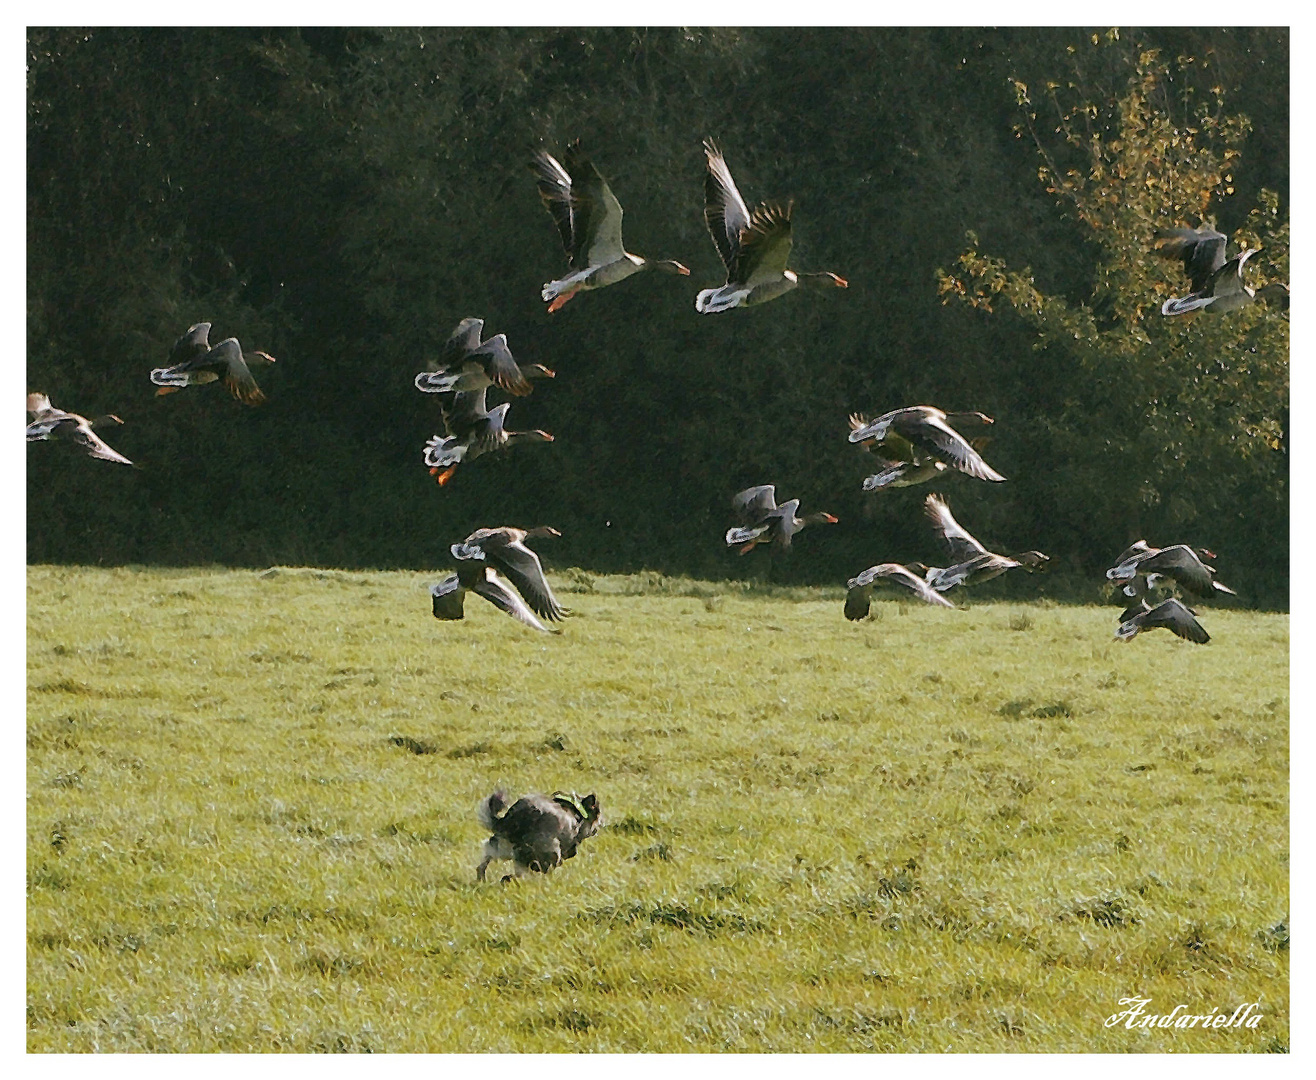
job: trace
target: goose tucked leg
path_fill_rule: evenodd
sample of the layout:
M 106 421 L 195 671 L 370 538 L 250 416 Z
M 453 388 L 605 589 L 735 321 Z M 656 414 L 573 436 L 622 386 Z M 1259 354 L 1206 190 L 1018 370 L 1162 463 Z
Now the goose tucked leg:
M 558 310 L 574 297 L 579 290 L 573 290 L 571 291 L 562 293 L 556 296 L 549 305 L 547 312 L 552 313 Z

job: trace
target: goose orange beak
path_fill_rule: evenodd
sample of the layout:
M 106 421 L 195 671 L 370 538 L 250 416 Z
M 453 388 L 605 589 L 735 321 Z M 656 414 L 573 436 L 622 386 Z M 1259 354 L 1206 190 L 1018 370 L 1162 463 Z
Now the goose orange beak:
M 182 388 L 173 386 L 165 386 L 159 388 L 156 392 L 156 396 L 162 396 L 176 392 Z
M 569 293 L 561 294 L 554 299 L 549 305 L 547 312 L 552 313 L 558 310 L 566 304 L 575 294 L 573 291 Z

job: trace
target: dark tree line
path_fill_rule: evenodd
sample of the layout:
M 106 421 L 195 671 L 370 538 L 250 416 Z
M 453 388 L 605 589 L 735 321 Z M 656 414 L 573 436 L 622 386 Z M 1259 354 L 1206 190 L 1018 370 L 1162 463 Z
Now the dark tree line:
M 1202 544 L 1221 553 L 1221 573 L 1256 605 L 1287 605 L 1287 317 L 1250 309 L 1228 326 L 1161 320 L 1158 293 L 1132 313 L 1134 289 L 1175 287 L 1175 268 L 1133 249 L 1157 214 L 1207 217 L 1268 244 L 1262 274 L 1286 271 L 1288 202 L 1288 31 L 1271 29 L 1108 31 L 825 29 L 30 30 L 28 36 L 28 383 L 65 408 L 124 417 L 113 443 L 143 468 L 112 468 L 38 445 L 27 456 L 30 561 L 437 567 L 451 542 L 479 525 L 552 523 L 565 534 L 550 555 L 558 565 L 724 576 L 763 572 L 722 545 L 732 492 L 765 481 L 842 521 L 811 533 L 771 569 L 777 581 L 838 582 L 873 562 L 935 556 L 920 510 L 923 489 L 865 495 L 866 456 L 846 442 L 846 415 L 923 402 L 996 416 L 988 460 L 1011 480 L 995 486 L 955 477 L 940 484 L 962 522 L 1003 551 L 1038 546 L 1055 557 L 1046 591 L 1078 597 L 1131 539 Z M 411 386 L 440 340 L 467 314 L 506 334 L 519 358 L 556 368 L 558 377 L 512 405 L 511 425 L 549 429 L 558 441 L 476 461 L 440 492 L 421 465 L 421 446 L 438 427 L 437 406 Z M 536 146 L 557 150 L 579 136 L 623 202 L 629 250 L 686 262 L 691 278 L 647 276 L 577 299 L 549 318 L 538 291 L 566 266 L 526 165 Z M 850 289 L 798 294 L 750 311 L 697 316 L 693 293 L 723 280 L 702 220 L 702 137 L 717 138 L 747 199 L 795 200 L 795 266 L 841 272 Z M 1191 206 L 1152 206 L 1109 227 L 1127 230 L 1127 259 L 1063 183 L 1094 191 L 1093 137 L 1116 158 L 1130 138 L 1130 109 L 1169 126 L 1157 162 L 1180 134 L 1225 166 Z M 146 376 L 188 324 L 201 320 L 279 359 L 260 375 L 270 403 L 249 410 L 208 386 L 157 399 Z M 1131 204 L 1113 161 L 1104 195 Z M 1043 326 L 1032 313 L 1027 287 L 1052 305 Z M 1066 317 L 1093 329 L 1067 345 Z

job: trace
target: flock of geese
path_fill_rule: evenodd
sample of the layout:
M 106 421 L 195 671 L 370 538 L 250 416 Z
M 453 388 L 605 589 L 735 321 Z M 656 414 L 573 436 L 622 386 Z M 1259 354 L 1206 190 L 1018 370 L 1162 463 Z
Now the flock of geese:
M 548 431 L 510 431 L 506 423 L 510 400 L 489 408 L 490 389 L 515 397 L 531 393 L 533 381 L 555 378 L 555 372 L 539 364 L 518 365 L 502 332 L 485 339 L 483 319 L 470 317 L 460 321 L 429 368 L 414 377 L 417 390 L 438 396 L 443 430 L 424 445 L 423 460 L 440 487 L 450 483 L 459 466 L 522 442 L 552 442 Z M 569 273 L 543 285 L 541 296 L 553 313 L 579 294 L 615 284 L 647 269 L 687 277 L 690 269 L 673 259 L 649 259 L 626 251 L 622 237 L 622 206 L 577 140 L 559 160 L 543 149 L 532 160 L 539 195 L 559 231 Z M 790 269 L 792 207 L 764 202 L 749 210 L 716 143 L 705 140 L 704 221 L 727 273 L 724 284 L 697 293 L 695 311 L 708 315 L 775 300 L 803 284 L 845 288 L 848 281 L 831 271 L 805 272 Z M 981 457 L 982 430 L 994 420 L 980 412 L 951 412 L 921 404 L 887 412 L 873 419 L 851 414 L 848 439 L 875 457 L 878 470 L 863 479 L 863 491 L 874 492 L 924 484 L 955 470 L 988 483 L 1006 480 Z M 462 619 L 466 593 L 473 592 L 529 627 L 546 633 L 568 613 L 551 591 L 540 561 L 526 540 L 561 535 L 548 526 L 527 530 L 507 526 L 477 530 L 450 549 L 458 569 L 431 588 L 433 616 L 444 620 Z M 1050 560 L 1038 550 L 1006 555 L 991 552 L 958 523 L 941 495 L 928 494 L 924 511 L 946 553 L 945 566 L 883 561 L 849 579 L 843 614 L 852 621 L 867 617 L 875 589 L 894 589 L 897 596 L 953 608 L 945 593 L 991 580 L 1012 569 L 1039 570 Z M 1148 629 L 1165 628 L 1191 642 L 1206 643 L 1209 637 L 1179 596 L 1204 597 L 1233 591 L 1215 581 L 1210 552 L 1183 545 L 1157 549 L 1140 540 L 1122 554 L 1106 576 L 1133 604 L 1122 613 L 1115 637 L 1125 641 Z M 1226 261 L 1226 235 L 1205 227 L 1160 230 L 1154 238 L 1153 252 L 1182 262 L 1192 288 L 1188 296 L 1166 300 L 1161 312 L 1168 317 L 1201 310 L 1230 312 L 1258 300 L 1287 308 L 1289 288 L 1277 283 L 1254 290 L 1243 282 L 1244 264 L 1260 249 L 1245 249 Z M 244 352 L 235 336 L 210 345 L 210 322 L 191 325 L 169 351 L 166 365 L 149 372 L 159 395 L 220 380 L 238 401 L 253 406 L 266 401 L 250 367 L 276 362 L 263 351 Z M 839 521 L 825 511 L 799 515 L 800 499 L 777 504 L 775 485 L 746 488 L 731 500 L 736 522 L 724 540 L 743 555 L 766 543 L 789 550 L 794 535 L 808 525 Z M 54 407 L 45 393 L 28 394 L 28 441 L 68 436 L 95 458 L 132 466 L 93 430 L 96 424 L 123 423 L 114 415 L 90 419 Z
M 253 407 L 267 400 L 251 373 L 249 364 L 273 364 L 276 358 L 257 350 L 245 354 L 236 338 L 230 337 L 213 346 L 209 344 L 210 322 L 192 325 L 171 347 L 166 366 L 150 371 L 151 382 L 159 387 L 157 396 L 173 393 L 187 386 L 222 381 L 237 400 Z M 93 430 L 95 425 L 122 424 L 122 419 L 113 414 L 91 419 L 53 407 L 47 395 L 38 392 L 27 394 L 27 410 L 31 414 L 26 431 L 27 442 L 40 441 L 60 437 L 70 438 L 84 448 L 91 457 L 130 466 L 134 464 L 130 459 L 114 450 Z

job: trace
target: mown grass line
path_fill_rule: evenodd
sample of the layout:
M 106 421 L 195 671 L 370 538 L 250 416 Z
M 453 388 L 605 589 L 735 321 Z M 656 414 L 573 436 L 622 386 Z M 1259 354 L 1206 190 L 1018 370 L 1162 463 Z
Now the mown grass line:
M 431 618 L 425 573 L 38 568 L 28 571 L 28 1049 L 41 1050 L 465 1051 L 1282 1050 L 1288 1047 L 1288 616 L 1214 609 L 1202 616 L 1214 640 L 1200 648 L 1159 633 L 1114 643 L 1114 608 L 978 602 L 962 612 L 879 604 L 875 620 L 847 624 L 836 591 L 754 590 L 658 578 L 553 575 L 576 614 L 557 639 L 532 633 L 473 597 L 461 624 Z M 473 880 L 482 835 L 473 806 L 496 787 L 599 793 L 606 827 L 557 873 L 505 887 Z M 1264 1019 L 1256 1029 L 1130 1031 L 1102 1023 L 1130 993 L 1201 1012 L 1258 1000 Z

